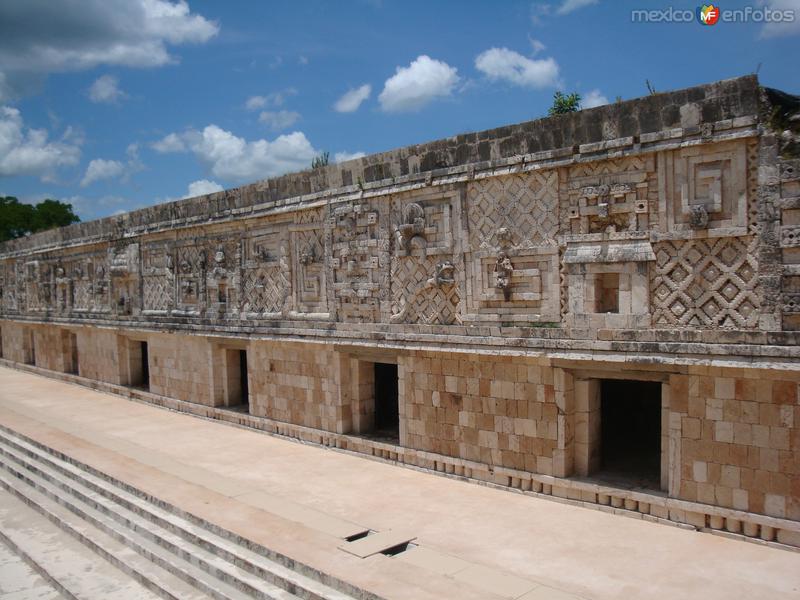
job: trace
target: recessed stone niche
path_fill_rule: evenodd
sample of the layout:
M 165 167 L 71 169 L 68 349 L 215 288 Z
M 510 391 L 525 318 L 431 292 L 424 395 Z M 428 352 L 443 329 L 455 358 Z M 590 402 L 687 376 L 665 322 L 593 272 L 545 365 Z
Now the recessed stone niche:
M 567 321 L 572 327 L 623 328 L 646 327 L 650 325 L 650 316 L 648 295 L 649 283 L 648 262 L 656 260 L 650 242 L 644 239 L 603 240 L 599 235 L 596 241 L 584 241 L 586 236 L 582 236 L 581 242 L 569 243 L 564 258 L 569 289 Z

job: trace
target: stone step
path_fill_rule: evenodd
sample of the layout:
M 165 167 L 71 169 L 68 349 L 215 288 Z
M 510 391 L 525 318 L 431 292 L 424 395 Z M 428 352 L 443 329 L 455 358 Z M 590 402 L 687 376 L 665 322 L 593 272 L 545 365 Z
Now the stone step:
M 206 597 L 164 571 L 155 568 L 131 550 L 67 511 L 23 482 L 0 472 L 0 485 L 5 490 L 0 492 L 0 520 L 3 536 L 17 553 L 25 558 L 65 598 L 72 600 L 94 600 L 98 598 L 112 598 L 124 600 L 152 600 L 156 598 L 199 600 Z
M 34 598 L 38 600 L 72 600 L 72 595 L 56 581 L 18 545 L 5 535 L 0 535 L 1 540 L 0 545 L 0 597 L 4 600 L 24 600 Z M 0 497 L 11 497 L 7 493 L 0 490 Z
M 23 481 L 36 490 L 125 545 L 153 563 L 193 586 L 208 596 L 220 600 L 243 600 L 248 597 L 264 600 L 294 600 L 298 597 L 244 571 L 198 546 L 192 544 L 118 505 L 114 504 L 80 484 L 58 475 L 46 465 L 34 463 L 0 442 L 0 454 L 4 460 L 1 466 L 14 477 Z
M 331 577 L 281 554 L 272 551 L 157 499 L 121 481 L 115 479 L 68 456 L 0 425 L 0 442 L 28 457 L 37 464 L 44 465 L 114 504 L 177 536 L 194 547 L 199 547 L 256 577 L 306 600 L 380 600 L 372 594 Z

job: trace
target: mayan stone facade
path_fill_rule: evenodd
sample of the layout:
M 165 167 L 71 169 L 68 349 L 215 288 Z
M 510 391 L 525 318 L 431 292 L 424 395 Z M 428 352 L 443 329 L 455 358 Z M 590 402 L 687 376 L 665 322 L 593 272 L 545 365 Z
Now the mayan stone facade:
M 4 365 L 61 373 L 61 377 L 195 413 L 458 475 L 683 522 L 800 546 L 800 174 L 795 97 L 760 87 L 755 77 L 745 77 L 407 148 L 30 236 L 0 245 L 0 343 Z

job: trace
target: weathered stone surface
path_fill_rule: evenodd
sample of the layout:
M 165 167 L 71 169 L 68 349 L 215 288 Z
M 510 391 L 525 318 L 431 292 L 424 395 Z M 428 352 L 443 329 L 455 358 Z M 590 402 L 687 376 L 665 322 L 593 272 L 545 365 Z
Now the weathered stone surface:
M 443 140 L 31 236 L 0 245 L 0 346 L 3 358 L 114 385 L 147 385 L 151 394 L 213 407 L 233 405 L 243 396 L 250 414 L 276 423 L 338 434 L 368 435 L 376 424 L 377 363 L 397 372 L 399 446 L 422 453 L 414 464 L 491 481 L 580 495 L 551 477 L 590 476 L 600 468 L 600 382 L 615 379 L 660 382 L 661 488 L 676 499 L 800 521 L 800 408 L 798 404 L 800 313 L 800 174 L 796 158 L 780 154 L 769 103 L 752 76 Z M 683 512 L 686 523 L 706 521 L 694 507 Z M 615 495 L 606 502 L 617 508 L 636 503 Z M 400 451 L 390 443 L 378 452 L 397 457 Z M 531 474 L 552 479 L 532 483 Z

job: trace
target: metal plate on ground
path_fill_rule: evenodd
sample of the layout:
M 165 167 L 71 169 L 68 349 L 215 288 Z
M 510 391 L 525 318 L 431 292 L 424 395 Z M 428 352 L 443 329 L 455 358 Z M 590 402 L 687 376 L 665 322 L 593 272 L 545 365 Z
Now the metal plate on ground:
M 378 533 L 361 538 L 352 542 L 347 542 L 339 546 L 339 549 L 359 557 L 364 558 L 383 552 L 414 540 L 416 536 L 400 530 L 388 530 L 383 532 Z

